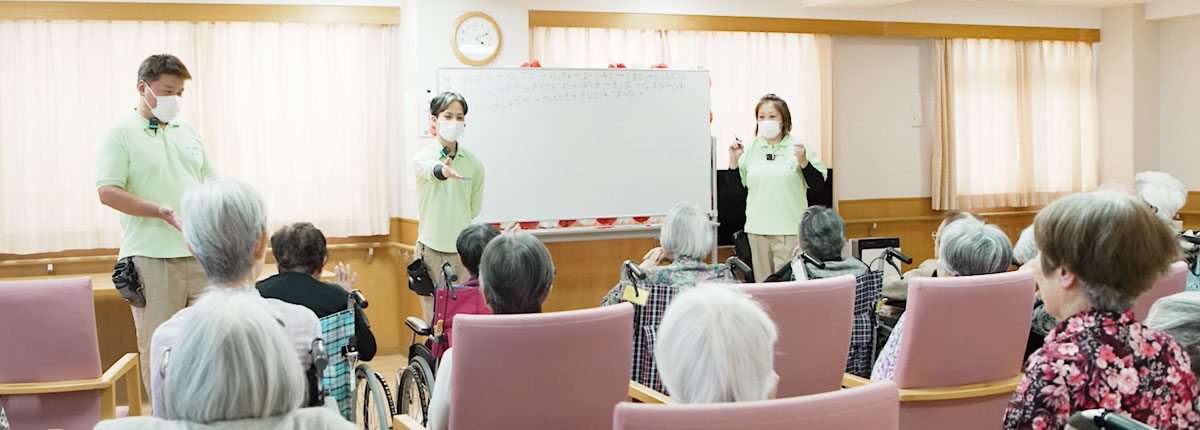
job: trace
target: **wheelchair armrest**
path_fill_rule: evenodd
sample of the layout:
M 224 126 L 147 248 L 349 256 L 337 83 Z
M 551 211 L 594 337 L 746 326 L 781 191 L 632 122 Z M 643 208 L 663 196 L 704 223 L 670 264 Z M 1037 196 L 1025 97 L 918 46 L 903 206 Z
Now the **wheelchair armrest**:
M 672 404 L 676 403 L 672 398 L 662 393 L 652 389 L 640 383 L 631 380 L 629 383 L 628 398 L 632 401 L 636 401 L 641 403 L 662 404 Z
M 393 428 L 397 430 L 425 430 L 425 427 L 416 422 L 414 419 L 406 415 L 395 415 L 393 418 Z
M 409 327 L 416 334 L 424 336 L 430 336 L 432 333 L 431 327 L 422 319 L 417 317 L 409 317 L 405 319 L 405 325 Z

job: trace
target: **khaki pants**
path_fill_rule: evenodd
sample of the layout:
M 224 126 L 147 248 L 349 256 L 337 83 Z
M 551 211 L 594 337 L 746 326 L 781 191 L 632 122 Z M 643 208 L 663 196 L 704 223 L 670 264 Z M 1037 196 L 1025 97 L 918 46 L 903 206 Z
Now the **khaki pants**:
M 462 264 L 457 253 L 443 253 L 430 248 L 418 241 L 415 246 L 416 258 L 422 258 L 436 288 L 444 288 L 445 279 L 441 268 L 444 262 L 449 262 L 458 278 L 458 284 L 466 282 L 470 275 Z M 419 296 L 422 307 L 423 319 L 432 325 L 433 309 L 433 296 Z
M 764 282 L 766 278 L 781 269 L 793 259 L 793 252 L 798 244 L 798 237 L 794 235 L 766 235 L 748 234 L 752 257 L 752 269 L 755 275 L 755 282 Z
M 146 303 L 144 307 L 131 307 L 138 343 L 142 381 L 149 394 L 150 372 L 158 369 L 150 369 L 150 348 L 152 336 L 155 330 L 177 312 L 187 306 L 194 304 L 208 284 L 203 268 L 193 257 L 173 258 L 166 259 L 135 256 L 133 261 L 142 285 Z

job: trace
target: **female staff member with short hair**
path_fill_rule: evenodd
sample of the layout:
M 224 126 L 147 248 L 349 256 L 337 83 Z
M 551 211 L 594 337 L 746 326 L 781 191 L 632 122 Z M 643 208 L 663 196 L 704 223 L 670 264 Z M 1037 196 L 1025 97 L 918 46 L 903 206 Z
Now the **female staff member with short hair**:
M 827 172 L 818 155 L 806 141 L 791 137 L 792 119 L 786 102 L 774 94 L 766 94 L 756 104 L 756 139 L 746 146 L 737 139 L 730 147 L 730 170 L 739 170 L 742 185 L 748 188 L 745 231 L 749 236 L 755 278 L 760 282 L 790 262 L 798 242 L 795 232 L 802 214 L 808 206 L 806 192 L 808 188 L 822 189 Z

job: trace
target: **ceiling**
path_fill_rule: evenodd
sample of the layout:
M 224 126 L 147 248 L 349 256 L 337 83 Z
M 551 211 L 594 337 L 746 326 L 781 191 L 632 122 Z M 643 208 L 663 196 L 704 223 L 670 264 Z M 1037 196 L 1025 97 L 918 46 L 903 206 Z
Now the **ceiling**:
M 1097 8 L 1101 8 L 1143 3 L 1150 3 L 1156 0 L 957 0 L 962 2 L 979 3 L 1009 3 L 1054 6 L 1067 6 Z M 800 0 L 808 7 L 835 8 L 876 8 L 908 3 L 922 2 L 927 0 Z

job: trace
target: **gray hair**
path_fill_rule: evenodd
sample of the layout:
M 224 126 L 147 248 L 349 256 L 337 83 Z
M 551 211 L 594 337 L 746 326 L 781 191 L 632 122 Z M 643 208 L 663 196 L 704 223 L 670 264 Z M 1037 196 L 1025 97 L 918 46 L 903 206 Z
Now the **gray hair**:
M 939 261 L 940 270 L 955 276 L 970 276 L 1005 272 L 1012 265 L 1013 257 L 1012 246 L 1004 232 L 998 228 L 970 218 L 965 218 L 951 223 L 945 227 L 940 238 Z
M 660 237 L 660 241 L 664 249 L 676 255 L 702 259 L 711 252 L 714 239 L 709 217 L 700 208 L 688 203 L 679 203 L 669 210 L 663 222 Z
M 261 195 L 245 182 L 229 179 L 217 179 L 191 187 L 183 197 L 180 210 L 183 236 L 196 258 L 203 267 L 209 282 L 215 285 L 227 285 L 243 280 L 249 276 L 255 265 L 254 248 L 266 230 L 266 211 Z
M 681 403 L 686 404 L 766 400 L 774 391 L 777 382 L 774 370 L 774 346 L 778 338 L 776 326 L 761 305 L 747 294 L 727 286 L 710 284 L 688 289 L 674 298 L 664 313 L 657 335 L 654 353 L 661 379 L 669 394 Z
M 454 102 L 459 102 L 463 109 L 463 114 L 466 115 L 468 111 L 468 106 L 464 97 L 458 93 L 450 92 L 442 92 L 432 99 L 430 103 L 430 114 L 436 117 L 448 108 Z
M 799 229 L 799 242 L 802 249 L 810 255 L 820 260 L 840 260 L 846 242 L 845 233 L 845 223 L 841 216 L 834 210 L 821 206 L 811 206 L 805 210 L 801 218 Z
M 528 233 L 523 232 L 503 233 L 494 239 L 486 246 L 481 259 L 479 278 L 481 288 L 493 313 L 500 314 L 536 313 L 541 311 L 542 304 L 550 291 L 555 274 L 555 270 L 549 252 L 543 244 Z
M 1176 340 L 1182 348 L 1191 358 L 1191 368 L 1194 374 L 1200 374 L 1200 292 L 1183 292 L 1158 299 L 1153 305 L 1145 321 L 1146 326 L 1165 332 Z
M 167 419 L 189 421 L 204 424 L 223 421 L 283 415 L 301 406 L 306 396 L 306 382 L 302 368 L 283 326 L 258 294 L 218 289 L 208 293 L 194 305 L 167 364 L 164 382 L 164 395 Z
M 1019 265 L 1024 265 L 1038 256 L 1038 249 L 1037 251 L 1033 224 L 1022 231 L 1016 243 L 1013 247 L 1013 260 Z
M 1173 222 L 1174 215 L 1186 204 L 1188 191 L 1181 181 L 1164 172 L 1147 171 L 1135 174 L 1135 181 L 1136 193 L 1139 199 L 1155 208 L 1157 216 L 1169 222 Z

